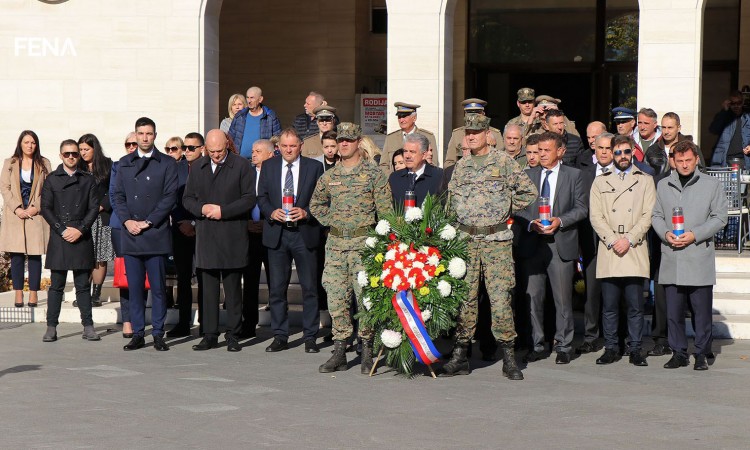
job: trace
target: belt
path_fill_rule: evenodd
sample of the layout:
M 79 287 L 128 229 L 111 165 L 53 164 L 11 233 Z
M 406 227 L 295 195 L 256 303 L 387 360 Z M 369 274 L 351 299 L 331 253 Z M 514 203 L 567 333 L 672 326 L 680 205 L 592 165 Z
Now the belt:
M 340 229 L 331 225 L 330 230 L 330 235 L 337 237 L 342 237 L 349 238 L 366 236 L 372 226 L 367 226 L 361 227 L 354 229 Z
M 458 226 L 459 229 L 471 235 L 489 235 L 508 230 L 508 226 L 506 222 L 494 225 L 488 226 L 471 226 L 460 224 Z

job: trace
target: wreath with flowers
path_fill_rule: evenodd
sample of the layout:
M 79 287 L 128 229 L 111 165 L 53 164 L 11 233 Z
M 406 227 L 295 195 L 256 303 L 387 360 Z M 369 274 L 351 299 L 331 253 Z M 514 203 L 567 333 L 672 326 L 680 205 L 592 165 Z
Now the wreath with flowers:
M 415 362 L 419 361 L 428 365 L 440 357 L 430 340 L 446 334 L 455 325 L 459 307 L 468 295 L 468 286 L 465 280 L 468 239 L 460 237 L 451 223 L 456 219 L 442 204 L 437 197 L 428 195 L 420 208 L 412 207 L 403 212 L 401 208 L 381 219 L 367 238 L 361 254 L 364 268 L 358 275 L 358 282 L 362 289 L 362 304 L 364 308 L 357 316 L 362 326 L 372 328 L 375 334 L 374 348 L 386 349 L 386 363 L 402 374 L 412 375 Z

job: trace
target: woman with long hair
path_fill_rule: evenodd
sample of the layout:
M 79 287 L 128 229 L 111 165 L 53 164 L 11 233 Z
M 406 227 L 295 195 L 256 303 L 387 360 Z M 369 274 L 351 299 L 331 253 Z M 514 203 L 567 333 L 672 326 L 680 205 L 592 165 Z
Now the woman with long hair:
M 237 93 L 230 96 L 228 103 L 228 112 L 229 116 L 227 118 L 223 119 L 220 125 L 220 129 L 225 132 L 229 131 L 232 121 L 235 115 L 244 108 L 248 106 L 246 99 L 242 94 Z
M 32 130 L 26 130 L 20 133 L 13 156 L 5 160 L 0 177 L 0 192 L 4 200 L 2 222 L 0 226 L 0 251 L 9 252 L 11 257 L 11 275 L 15 298 L 15 307 L 24 307 L 24 302 L 25 266 L 28 258 L 29 307 L 37 307 L 42 271 L 41 255 L 45 253 L 49 235 L 49 228 L 45 220 L 39 217 L 42 186 L 51 169 L 50 162 L 41 155 L 38 136 Z
M 114 261 L 114 253 L 111 238 L 111 229 L 109 225 L 112 209 L 109 194 L 109 187 L 112 163 L 111 159 L 105 156 L 98 138 L 92 134 L 85 134 L 78 139 L 80 156 L 78 169 L 92 174 L 95 180 L 96 193 L 99 204 L 99 214 L 91 229 L 96 265 L 92 272 L 92 293 L 91 298 L 92 306 L 97 307 L 101 306 L 101 292 L 107 269 L 107 261 Z

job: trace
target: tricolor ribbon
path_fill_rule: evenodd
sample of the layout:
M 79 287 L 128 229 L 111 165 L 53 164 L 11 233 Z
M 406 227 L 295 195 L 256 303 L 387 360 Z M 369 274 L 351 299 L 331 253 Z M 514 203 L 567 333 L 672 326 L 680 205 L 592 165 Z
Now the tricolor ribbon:
M 411 291 L 399 291 L 392 297 L 392 303 L 406 333 L 415 355 L 420 362 L 427 365 L 430 365 L 438 360 L 441 356 L 435 347 L 429 335 L 426 330 L 418 304 Z

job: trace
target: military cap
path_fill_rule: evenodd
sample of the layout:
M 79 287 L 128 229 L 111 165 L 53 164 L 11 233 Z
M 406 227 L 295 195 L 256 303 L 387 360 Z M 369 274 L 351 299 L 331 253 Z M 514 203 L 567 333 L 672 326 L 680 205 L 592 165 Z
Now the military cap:
M 633 110 L 625 107 L 617 107 L 613 108 L 612 112 L 614 116 L 614 120 L 616 121 L 620 120 L 625 121 L 635 119 L 637 113 Z
M 355 140 L 361 138 L 361 126 L 350 122 L 341 122 L 337 127 L 337 140 Z
M 476 98 L 469 98 L 464 100 L 461 104 L 465 112 L 476 111 L 483 111 L 487 103 L 486 101 Z
M 467 114 L 465 117 L 465 130 L 485 130 L 489 129 L 490 118 L 484 115 L 478 114 Z
M 552 104 L 559 105 L 560 102 L 561 104 L 561 100 L 547 95 L 540 95 L 535 98 L 535 102 L 537 105 L 542 104 Z
M 405 113 L 411 114 L 412 113 L 416 112 L 416 111 L 421 105 L 405 103 L 406 102 L 397 102 L 393 104 L 396 108 L 396 114 Z
M 522 88 L 517 91 L 518 99 L 519 102 L 533 100 L 531 101 L 535 100 L 535 93 L 534 89 L 526 87 L 525 87 L 523 88 Z
M 313 112 L 316 117 L 331 117 L 335 116 L 337 108 L 329 105 L 322 105 L 314 108 Z

